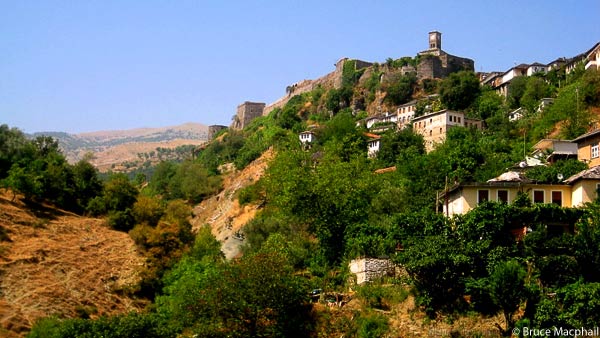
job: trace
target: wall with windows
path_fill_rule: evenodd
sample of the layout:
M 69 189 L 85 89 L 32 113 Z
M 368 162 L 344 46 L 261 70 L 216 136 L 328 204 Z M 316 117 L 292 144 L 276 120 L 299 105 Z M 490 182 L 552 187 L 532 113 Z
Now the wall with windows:
M 531 185 L 527 185 L 521 186 L 517 185 L 495 186 L 482 185 L 478 186 L 464 186 L 453 193 L 444 203 L 443 210 L 450 216 L 457 214 L 463 214 L 474 208 L 480 203 L 487 201 L 513 203 L 516 198 L 519 191 L 525 191 L 533 203 L 554 203 L 563 207 L 567 207 L 576 206 L 584 201 L 589 201 L 596 197 L 595 192 L 597 181 L 592 182 L 588 181 L 581 181 L 574 187 L 565 184 Z M 577 197 L 575 197 L 575 191 L 579 191 Z M 576 188 L 581 190 L 574 190 Z
M 578 148 L 578 160 L 585 162 L 591 167 L 600 165 L 600 135 L 596 135 L 598 136 L 588 138 L 577 142 Z

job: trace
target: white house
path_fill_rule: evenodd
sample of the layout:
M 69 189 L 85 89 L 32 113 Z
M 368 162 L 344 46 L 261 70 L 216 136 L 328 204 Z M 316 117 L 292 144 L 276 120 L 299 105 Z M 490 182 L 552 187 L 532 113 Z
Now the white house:
M 299 134 L 299 136 L 300 142 L 304 144 L 313 142 L 316 140 L 315 133 L 311 131 L 304 131 Z
M 368 158 L 375 158 L 380 148 L 380 142 L 381 136 L 369 133 L 365 133 L 365 135 L 369 138 L 367 142 L 367 152 Z
M 521 119 L 522 117 L 523 119 L 524 113 L 525 113 L 524 108 L 521 107 L 517 109 L 508 113 L 508 119 L 511 121 L 516 121 Z
M 543 73 L 545 74 L 548 70 L 548 66 L 540 63 L 537 63 L 537 62 L 532 64 L 527 67 L 527 71 L 526 75 L 529 76 L 531 76 L 537 73 Z
M 599 42 L 587 52 L 586 59 L 585 69 L 592 67 L 596 69 L 600 69 L 600 42 Z

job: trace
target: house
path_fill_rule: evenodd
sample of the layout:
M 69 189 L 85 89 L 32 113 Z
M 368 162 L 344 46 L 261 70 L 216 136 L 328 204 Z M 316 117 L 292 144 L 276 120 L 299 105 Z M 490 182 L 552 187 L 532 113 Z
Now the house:
M 578 152 L 578 160 L 587 163 L 590 167 L 594 167 L 600 165 L 600 130 L 594 130 L 594 131 L 584 134 L 571 141 L 577 144 Z
M 542 98 L 537 108 L 536 107 L 536 112 L 538 112 L 538 113 L 543 111 L 548 107 L 553 104 L 554 100 L 554 98 Z
M 596 166 L 572 176 L 565 180 L 564 182 L 568 184 L 572 187 L 572 206 L 578 206 L 584 204 L 584 203 L 593 201 L 598 198 L 598 192 L 600 188 L 600 166 Z
M 508 113 L 508 119 L 511 121 L 516 121 L 522 119 L 525 114 L 525 109 L 521 107 L 517 109 Z
M 577 144 L 572 142 L 568 140 L 548 139 L 542 139 L 533 146 L 534 150 L 532 154 L 533 157 L 550 163 L 554 163 L 558 160 L 567 159 L 577 159 L 578 154 Z
M 316 140 L 316 136 L 314 132 L 310 131 L 304 131 L 299 134 L 299 139 L 302 144 L 309 144 L 315 141 Z
M 396 111 L 397 119 L 397 124 L 399 129 L 402 129 L 409 125 L 414 117 L 416 110 L 416 106 L 417 102 L 418 101 L 414 100 L 399 106 Z
M 398 119 L 397 114 L 392 114 L 388 112 L 383 113 L 377 116 L 377 121 L 379 122 L 374 123 L 369 127 L 369 131 L 376 133 L 381 133 L 391 129 L 395 130 Z
M 483 121 L 478 119 L 466 118 L 464 113 L 445 109 L 443 110 L 428 114 L 413 118 L 412 122 L 413 130 L 423 136 L 425 141 L 425 147 L 428 152 L 434 149 L 435 145 L 445 141 L 447 130 L 454 127 L 473 127 L 479 129 L 483 129 Z
M 600 42 L 599 42 L 586 53 L 586 62 L 585 67 L 586 71 L 589 68 L 600 69 Z
M 443 211 L 448 217 L 466 213 L 484 201 L 491 201 L 509 203 L 513 203 L 519 192 L 526 193 L 534 203 L 552 203 L 564 207 L 576 207 L 596 199 L 598 195 L 596 191 L 600 184 L 600 167 L 594 167 L 572 176 L 561 183 L 551 184 L 541 184 L 524 177 L 522 172 L 512 170 L 484 183 L 462 183 L 454 186 L 444 193 Z
M 516 77 L 522 76 L 526 76 L 530 65 L 525 64 L 521 64 L 514 67 L 502 74 L 500 84 L 495 87 L 495 88 L 499 95 L 506 97 L 508 96 L 508 88 L 512 80 Z
M 489 72 L 491 73 L 486 73 L 481 75 L 480 78 L 480 84 L 483 86 L 487 85 L 492 87 L 493 88 L 494 88 L 500 85 L 502 81 L 502 77 L 503 73 L 501 72 Z
M 365 119 L 365 125 L 367 129 L 369 129 L 375 124 L 381 122 L 380 117 L 379 115 L 375 116 L 372 116 Z
M 380 148 L 380 142 L 381 136 L 374 134 L 368 133 L 364 133 L 366 134 L 364 135 L 368 137 L 367 146 L 367 154 L 368 158 L 375 158 Z
M 567 63 L 567 59 L 565 57 L 561 57 L 547 64 L 547 71 L 551 71 L 556 69 L 560 69 L 562 67 Z
M 547 73 L 548 69 L 548 66 L 537 62 L 535 62 L 527 67 L 526 75 L 529 76 L 531 76 L 537 73 L 541 73 L 543 74 Z
M 585 53 L 582 53 L 572 58 L 568 59 L 565 65 L 565 74 L 569 74 L 575 70 L 576 68 L 580 63 L 585 61 L 586 57 Z

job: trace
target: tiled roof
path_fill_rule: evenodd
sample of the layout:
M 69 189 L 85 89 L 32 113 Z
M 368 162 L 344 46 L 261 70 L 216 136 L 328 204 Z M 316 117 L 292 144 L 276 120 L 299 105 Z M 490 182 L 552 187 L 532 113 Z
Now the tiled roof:
M 600 166 L 596 166 L 589 169 L 585 170 L 570 177 L 565 180 L 564 182 L 570 184 L 580 179 L 600 179 Z
M 589 137 L 594 136 L 598 134 L 600 134 L 600 129 L 598 129 L 593 131 L 585 134 L 581 135 L 571 141 L 574 142 L 575 142 L 583 140 L 588 138 Z

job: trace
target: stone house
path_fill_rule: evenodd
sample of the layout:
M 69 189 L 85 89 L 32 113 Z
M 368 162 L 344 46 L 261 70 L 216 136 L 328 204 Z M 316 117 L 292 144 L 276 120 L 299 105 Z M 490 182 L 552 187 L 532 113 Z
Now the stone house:
M 421 134 L 424 138 L 426 151 L 430 151 L 434 149 L 436 145 L 445 141 L 447 132 L 450 128 L 457 127 L 471 127 L 479 129 L 483 129 L 483 120 L 469 118 L 462 112 L 445 109 L 440 111 L 439 111 L 413 118 L 412 122 L 413 130 L 417 133 Z
M 414 100 L 399 106 L 396 111 L 397 119 L 397 124 L 399 129 L 403 129 L 410 124 L 415 115 L 417 102 L 418 101 Z

